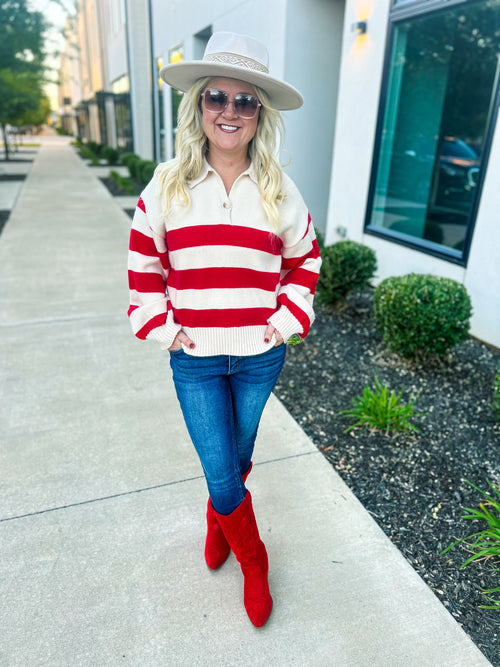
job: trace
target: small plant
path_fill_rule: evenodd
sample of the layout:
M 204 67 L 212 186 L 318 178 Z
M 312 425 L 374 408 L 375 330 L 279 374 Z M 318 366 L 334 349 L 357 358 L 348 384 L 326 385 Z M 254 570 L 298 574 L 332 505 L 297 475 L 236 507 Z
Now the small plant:
M 129 195 L 136 195 L 136 189 L 134 185 L 129 178 L 122 176 L 116 171 L 112 170 L 109 174 L 109 178 L 113 179 L 121 189 L 125 191 Z
M 339 413 L 356 421 L 343 432 L 345 433 L 359 427 L 383 431 L 387 434 L 408 431 L 420 432 L 418 428 L 409 422 L 410 418 L 414 416 L 414 407 L 418 395 L 411 398 L 407 404 L 401 403 L 402 391 L 398 395 L 394 390 L 390 391 L 386 385 L 382 385 L 376 376 L 373 388 L 365 387 L 361 395 L 352 399 L 353 408 L 347 410 L 343 410 Z
M 294 334 L 287 340 L 287 345 L 292 346 L 292 347 L 304 343 L 304 339 L 302 339 L 298 334 Z
M 344 300 L 351 291 L 365 289 L 374 275 L 377 267 L 376 256 L 372 249 L 362 244 L 347 239 L 325 247 L 321 251 L 323 261 L 317 287 L 319 300 L 326 304 L 332 304 Z
M 492 407 L 494 415 L 497 421 L 500 421 L 500 365 L 495 376 L 493 386 L 493 398 Z
M 484 492 L 466 479 L 465 481 L 483 496 L 483 500 L 479 505 L 480 509 L 464 508 L 468 514 L 462 516 L 462 519 L 486 522 L 487 527 L 464 538 L 459 539 L 442 551 L 441 556 L 459 544 L 466 544 L 472 554 L 461 566 L 461 570 L 474 561 L 482 561 L 492 559 L 496 562 L 500 559 L 500 488 L 487 481 L 492 492 Z M 481 608 L 500 610 L 500 600 L 496 600 L 491 597 L 492 594 L 500 593 L 500 587 L 481 591 L 492 604 L 488 605 L 481 605 Z
M 451 279 L 425 274 L 410 274 L 403 276 L 386 278 L 376 289 L 374 295 L 374 310 L 375 324 L 388 348 L 393 352 L 407 358 L 417 358 L 429 354 L 444 355 L 454 346 L 466 340 L 468 335 L 472 310 L 470 298 L 464 286 Z
M 90 160 L 92 165 L 100 165 L 99 160 L 92 150 L 85 145 L 82 145 L 79 149 L 82 158 Z

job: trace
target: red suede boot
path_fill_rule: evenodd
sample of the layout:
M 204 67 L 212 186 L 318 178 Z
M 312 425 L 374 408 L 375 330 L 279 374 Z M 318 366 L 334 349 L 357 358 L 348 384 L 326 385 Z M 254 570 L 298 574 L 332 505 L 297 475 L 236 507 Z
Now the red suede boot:
M 242 503 L 230 514 L 226 516 L 216 513 L 217 520 L 232 550 L 240 564 L 244 579 L 244 604 L 248 615 L 253 624 L 258 627 L 263 626 L 270 614 L 272 607 L 272 600 L 269 589 L 268 580 L 268 558 L 265 546 L 260 538 L 252 505 L 251 495 L 248 491 Z
M 214 570 L 219 568 L 226 560 L 230 552 L 230 547 L 218 523 L 216 514 L 209 497 L 207 507 L 207 534 L 205 546 L 205 557 L 208 567 Z M 244 484 L 252 468 L 252 461 L 243 477 Z

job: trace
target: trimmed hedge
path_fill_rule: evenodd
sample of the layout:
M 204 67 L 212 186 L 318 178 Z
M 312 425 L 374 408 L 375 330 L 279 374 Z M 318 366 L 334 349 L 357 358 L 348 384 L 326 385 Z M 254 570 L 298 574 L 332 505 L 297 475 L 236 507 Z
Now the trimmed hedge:
M 323 248 L 321 253 L 323 261 L 317 287 L 318 298 L 322 303 L 333 304 L 344 299 L 351 291 L 365 289 L 374 275 L 377 267 L 375 252 L 369 247 L 351 240 L 345 240 Z
M 101 152 L 101 157 L 106 160 L 109 165 L 116 165 L 119 160 L 119 154 L 118 150 L 110 146 L 104 146 Z
M 414 358 L 430 353 L 440 355 L 446 354 L 450 349 L 468 338 L 472 311 L 470 298 L 464 286 L 453 280 L 432 275 L 411 273 L 407 275 L 387 278 L 376 288 L 374 296 L 374 311 L 375 323 L 384 341 L 390 350 L 406 358 Z
M 147 184 L 153 178 L 154 172 L 157 166 L 156 162 L 152 160 L 144 160 L 138 165 L 137 170 L 139 173 L 138 181 L 143 184 Z

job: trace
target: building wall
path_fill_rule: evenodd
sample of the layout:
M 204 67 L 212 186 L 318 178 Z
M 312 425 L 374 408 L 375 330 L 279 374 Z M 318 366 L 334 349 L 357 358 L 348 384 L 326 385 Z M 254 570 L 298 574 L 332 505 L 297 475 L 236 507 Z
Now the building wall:
M 390 4 L 389 0 L 372 1 L 367 4 L 364 0 L 347 0 L 343 36 L 342 60 L 326 235 L 325 240 L 329 245 L 346 237 L 365 244 L 375 250 L 378 263 L 377 282 L 394 275 L 404 275 L 411 272 L 432 274 L 452 278 L 464 284 L 472 300 L 473 312 L 471 323 L 471 334 L 500 348 L 500 231 L 497 220 L 500 203 L 500 129 L 497 125 L 486 174 L 468 262 L 464 267 L 378 237 L 363 233 L 374 146 L 380 92 L 382 83 Z M 351 24 L 358 19 L 367 19 L 368 25 L 367 35 L 356 37 L 351 31 Z
M 341 240 L 344 228 L 349 238 L 359 242 L 363 241 L 363 228 L 376 128 L 378 107 L 387 35 L 387 22 L 390 0 L 371 1 L 368 6 L 363 0 L 347 0 L 343 31 L 343 39 L 334 149 L 332 159 L 332 175 L 330 187 L 330 195 L 325 242 L 330 243 Z M 368 34 L 356 37 L 351 31 L 351 24 L 360 18 L 368 20 Z
M 65 29 L 66 38 L 65 47 L 60 57 L 60 67 L 59 76 L 60 84 L 58 90 L 59 115 L 64 121 L 63 125 L 66 130 L 75 134 L 77 133 L 77 128 L 73 106 L 81 100 L 81 94 L 79 60 L 78 40 L 75 21 L 68 18 L 65 23 Z M 64 103 L 69 99 L 69 104 Z
M 285 80 L 299 89 L 304 96 L 305 104 L 301 109 L 283 113 L 286 130 L 285 152 L 279 157 L 286 171 L 297 184 L 309 208 L 316 225 L 321 229 L 325 229 L 330 179 L 331 151 L 335 122 L 336 95 L 341 46 L 343 8 L 344 0 L 277 0 L 271 3 L 267 0 L 217 0 L 211 3 L 191 1 L 165 3 L 161 0 L 152 0 L 154 55 L 168 62 L 169 49 L 180 43 L 184 45 L 184 59 L 189 60 L 202 57 L 196 35 L 210 26 L 212 32 L 227 30 L 251 35 L 266 44 L 269 52 L 270 72 L 273 76 Z M 165 124 L 167 128 L 171 125 L 170 90 L 167 85 L 165 89 Z M 172 142 L 167 131 L 168 157 L 173 154 Z
M 128 73 L 128 66 L 126 36 L 125 28 L 126 26 L 126 17 L 124 11 L 124 5 L 117 0 L 104 0 L 105 12 L 106 57 L 108 62 L 108 83 L 111 84 L 123 76 Z
M 152 56 L 149 5 L 148 0 L 126 0 L 126 38 L 128 46 L 128 65 L 130 80 L 132 120 L 134 143 L 134 151 L 144 159 L 154 159 L 154 144 L 153 101 Z
M 288 137 L 287 146 L 292 161 L 286 170 L 299 186 L 308 205 L 316 228 L 325 232 L 331 173 L 331 149 L 334 139 L 343 27 L 344 0 L 290 0 L 287 4 L 284 61 L 285 80 L 293 82 L 304 96 L 304 105 L 299 111 L 284 112 Z

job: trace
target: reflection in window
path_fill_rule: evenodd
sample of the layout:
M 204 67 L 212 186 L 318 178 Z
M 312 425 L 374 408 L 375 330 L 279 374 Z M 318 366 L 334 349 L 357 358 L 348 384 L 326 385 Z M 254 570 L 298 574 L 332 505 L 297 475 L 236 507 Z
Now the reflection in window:
M 474 206 L 482 163 L 482 155 L 497 83 L 500 39 L 500 0 L 488 0 L 484 2 L 471 3 L 402 22 L 395 27 L 378 157 L 375 161 L 376 180 L 369 208 L 368 230 L 389 233 L 396 238 L 432 249 L 455 259 L 463 258 L 469 229 L 473 222 Z

